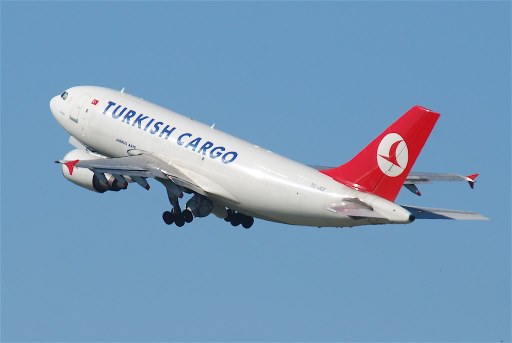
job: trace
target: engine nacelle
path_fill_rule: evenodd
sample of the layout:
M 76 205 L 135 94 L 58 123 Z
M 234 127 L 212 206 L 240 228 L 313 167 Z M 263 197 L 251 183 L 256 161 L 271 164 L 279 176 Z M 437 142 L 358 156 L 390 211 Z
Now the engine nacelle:
M 195 194 L 186 204 L 186 208 L 190 210 L 195 217 L 206 217 L 211 213 L 213 209 L 213 205 L 211 201 L 206 197 L 199 194 Z
M 102 183 L 98 177 L 91 170 L 84 168 L 74 168 L 71 176 L 68 168 L 62 163 L 62 172 L 64 177 L 75 184 L 92 191 L 102 193 L 108 190 L 113 191 L 117 191 L 127 188 L 127 184 L 125 181 L 124 185 L 111 175 L 106 173 L 105 176 L 108 182 L 108 185 Z M 65 161 L 98 159 L 98 157 L 87 152 L 87 151 L 80 149 L 75 149 L 66 154 L 63 160 Z

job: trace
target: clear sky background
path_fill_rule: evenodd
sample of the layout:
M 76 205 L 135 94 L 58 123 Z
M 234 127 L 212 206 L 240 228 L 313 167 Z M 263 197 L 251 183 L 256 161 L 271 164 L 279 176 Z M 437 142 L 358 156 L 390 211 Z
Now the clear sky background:
M 1 340 L 11 341 L 509 341 L 511 337 L 511 234 L 511 99 L 511 2 L 232 2 L 1 2 Z M 60 167 L 52 163 L 71 150 L 66 133 L 54 120 L 49 109 L 49 98 L 74 85 L 98 85 L 121 89 L 167 107 L 306 164 L 338 165 L 349 159 L 410 107 L 418 103 L 442 114 L 413 171 L 481 173 L 474 191 L 465 182 L 421 186 L 422 198 L 402 190 L 398 203 L 479 211 L 493 219 L 487 222 L 417 221 L 409 225 L 380 226 L 345 229 L 294 227 L 257 220 L 251 230 L 238 229 L 212 216 L 180 229 L 163 224 L 160 214 L 169 207 L 164 188 L 154 182 L 149 192 L 132 184 L 126 192 L 96 194 L 74 185 L 62 177 Z

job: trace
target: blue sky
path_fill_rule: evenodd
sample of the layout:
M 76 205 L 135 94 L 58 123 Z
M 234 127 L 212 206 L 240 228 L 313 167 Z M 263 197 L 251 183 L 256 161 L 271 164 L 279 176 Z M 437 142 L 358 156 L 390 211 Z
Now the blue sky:
M 508 341 L 511 337 L 510 231 L 511 119 L 511 2 L 191 2 L 1 2 L 1 341 Z M 49 113 L 49 98 L 73 85 L 101 85 L 130 92 L 307 164 L 337 165 L 349 159 L 406 110 L 418 103 L 443 114 L 415 166 L 414 171 L 482 173 L 474 191 L 463 183 L 423 185 L 421 199 L 404 189 L 397 199 L 399 203 L 480 211 L 493 220 L 487 222 L 417 221 L 410 225 L 331 229 L 286 226 L 258 220 L 249 232 L 210 216 L 180 229 L 164 226 L 160 214 L 169 207 L 164 190 L 155 183 L 149 192 L 134 186 L 121 193 L 95 194 L 67 182 L 54 162 L 71 150 L 66 135 Z

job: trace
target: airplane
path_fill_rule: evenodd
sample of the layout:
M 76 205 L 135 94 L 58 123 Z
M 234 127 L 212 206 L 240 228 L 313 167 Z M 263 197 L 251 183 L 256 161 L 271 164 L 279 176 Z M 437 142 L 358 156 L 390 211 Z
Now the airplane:
M 171 208 L 162 214 L 163 222 L 181 227 L 195 219 L 213 214 L 235 226 L 252 227 L 255 218 L 285 224 L 318 227 L 347 227 L 382 224 L 408 224 L 417 219 L 487 220 L 485 216 L 475 212 L 400 205 L 393 202 L 403 186 L 417 195 L 421 195 L 416 185 L 436 181 L 467 181 L 473 189 L 477 174 L 466 176 L 448 173 L 415 173 L 410 171 L 438 119 L 440 114 L 420 106 L 412 107 L 349 161 L 337 167 L 326 167 L 306 165 L 287 158 L 201 123 L 125 92 L 97 86 L 75 86 L 50 99 L 50 108 L 55 120 L 70 134 L 69 143 L 76 148 L 67 153 L 64 158 L 54 162 L 61 164 L 64 177 L 78 186 L 100 193 L 127 189 L 129 183 L 135 183 L 146 189 L 151 188 L 147 179 L 155 179 L 165 187 Z M 180 203 L 185 193 L 189 198 L 183 210 Z

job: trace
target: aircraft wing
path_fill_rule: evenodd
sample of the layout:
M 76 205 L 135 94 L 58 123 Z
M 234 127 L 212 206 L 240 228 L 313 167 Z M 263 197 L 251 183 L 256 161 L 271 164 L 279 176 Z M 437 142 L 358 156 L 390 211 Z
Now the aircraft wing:
M 105 173 L 129 176 L 150 177 L 166 177 L 159 166 L 154 164 L 149 155 L 146 156 L 142 155 L 131 156 L 116 158 L 104 158 L 89 160 L 80 160 L 73 166 L 81 168 L 86 168 L 96 173 Z
M 416 219 L 442 219 L 465 220 L 488 220 L 490 219 L 476 212 L 462 211 L 458 210 L 444 209 L 432 208 L 424 207 L 406 206 L 402 206 L 414 215 Z
M 170 181 L 178 186 L 208 197 L 212 197 L 222 201 L 228 199 L 237 202 L 230 193 L 202 175 L 182 167 L 170 163 L 158 157 L 148 153 L 141 153 L 137 155 L 115 158 L 101 158 L 89 160 L 61 161 L 55 161 L 66 165 L 72 174 L 73 167 L 89 169 L 97 175 L 102 182 L 107 182 L 105 174 L 110 174 L 114 177 L 126 181 L 125 177 L 129 177 L 145 189 L 149 189 L 149 185 L 144 178 L 154 178 L 160 181 L 164 179 L 164 185 Z
M 177 183 L 189 186 L 197 185 L 178 169 L 167 163 L 163 160 L 151 154 L 141 154 L 139 155 L 122 157 L 118 158 L 103 158 L 91 160 L 80 160 L 74 165 L 76 167 L 89 169 L 95 173 L 127 176 L 133 178 L 144 177 L 171 179 Z

